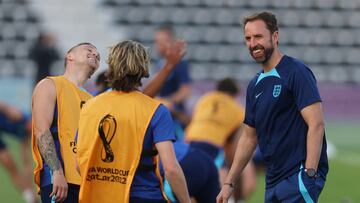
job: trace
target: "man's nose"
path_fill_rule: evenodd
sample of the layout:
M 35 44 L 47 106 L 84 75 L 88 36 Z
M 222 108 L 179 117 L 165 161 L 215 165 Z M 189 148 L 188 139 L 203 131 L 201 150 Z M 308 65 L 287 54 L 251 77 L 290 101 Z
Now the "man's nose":
M 253 38 L 251 38 L 250 41 L 250 48 L 255 48 L 253 47 L 257 46 L 257 41 Z

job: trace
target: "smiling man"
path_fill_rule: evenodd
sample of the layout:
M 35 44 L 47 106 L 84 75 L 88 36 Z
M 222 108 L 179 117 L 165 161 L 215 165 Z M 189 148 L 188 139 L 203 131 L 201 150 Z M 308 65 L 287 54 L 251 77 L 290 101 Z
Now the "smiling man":
M 304 63 L 294 58 L 281 53 L 278 46 L 279 40 L 279 32 L 275 15 L 268 12 L 260 12 L 244 18 L 244 31 L 245 41 L 251 55 L 256 62 L 262 66 L 263 70 L 252 79 L 247 90 L 246 109 L 243 134 L 239 140 L 233 164 L 220 193 L 217 198 L 217 202 L 227 202 L 240 175 L 253 153 L 258 143 L 267 169 L 266 174 L 266 183 L 265 202 L 316 202 L 324 186 L 326 175 L 328 171 L 328 162 L 326 152 L 326 144 L 321 100 L 313 73 Z
M 33 93 L 32 110 L 33 117 L 32 146 L 34 160 L 36 165 L 34 171 L 35 181 L 40 190 L 41 199 L 43 203 L 49 203 L 54 201 L 59 202 L 74 203 L 78 202 L 78 197 L 81 179 L 75 168 L 76 158 L 76 146 L 74 141 L 79 121 L 80 109 L 85 102 L 92 97 L 82 87 L 87 80 L 99 67 L 100 56 L 95 46 L 89 43 L 80 43 L 69 50 L 66 55 L 65 60 L 65 72 L 62 76 L 48 77 L 40 81 L 35 88 Z

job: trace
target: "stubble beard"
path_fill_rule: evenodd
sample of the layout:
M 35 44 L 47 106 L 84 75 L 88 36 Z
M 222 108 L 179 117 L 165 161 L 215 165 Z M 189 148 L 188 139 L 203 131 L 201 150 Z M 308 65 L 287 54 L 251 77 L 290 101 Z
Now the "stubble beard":
M 274 47 L 272 41 L 273 40 L 270 40 L 270 44 L 271 46 L 267 48 L 263 47 L 265 46 L 259 45 L 258 45 L 249 50 L 252 57 L 256 62 L 257 63 L 262 64 L 266 64 L 268 62 L 272 55 L 274 51 Z M 264 56 L 260 58 L 256 58 L 253 54 L 252 52 L 257 49 L 263 49 L 264 51 Z

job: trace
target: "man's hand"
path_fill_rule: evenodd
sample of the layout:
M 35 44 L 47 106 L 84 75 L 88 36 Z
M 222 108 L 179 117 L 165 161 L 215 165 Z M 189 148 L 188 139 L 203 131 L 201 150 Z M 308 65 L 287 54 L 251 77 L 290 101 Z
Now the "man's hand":
M 21 120 L 23 117 L 22 112 L 14 107 L 13 107 L 9 105 L 7 107 L 3 109 L 4 111 L 4 112 L 9 119 L 14 122 Z
M 176 66 L 185 54 L 187 45 L 185 41 L 183 40 L 177 40 L 172 43 L 172 44 L 168 45 L 167 50 L 165 57 L 166 62 L 159 72 L 156 75 L 146 86 L 143 91 L 143 93 L 151 97 L 155 97 L 156 95 L 160 90 L 162 86 L 166 80 L 168 76 Z
M 68 185 L 62 170 L 58 170 L 53 172 L 53 187 L 52 192 L 50 195 L 51 198 L 56 202 L 61 202 L 65 200 L 67 196 L 68 190 Z
M 177 40 L 172 43 L 168 45 L 167 50 L 165 56 L 166 62 L 171 66 L 165 66 L 168 67 L 173 68 L 176 66 L 186 53 L 187 44 L 185 40 Z
M 216 199 L 216 202 L 219 203 L 227 203 L 233 191 L 233 187 L 232 187 L 229 185 L 223 185 L 223 186 L 221 190 Z

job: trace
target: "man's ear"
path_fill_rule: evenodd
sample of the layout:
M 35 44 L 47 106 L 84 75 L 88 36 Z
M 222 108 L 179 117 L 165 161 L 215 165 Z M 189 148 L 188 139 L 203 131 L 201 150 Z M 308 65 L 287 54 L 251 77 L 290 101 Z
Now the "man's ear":
M 75 60 L 74 59 L 74 54 L 70 53 L 69 53 L 65 56 L 66 60 L 71 61 Z
M 280 32 L 276 31 L 272 34 L 272 39 L 275 44 L 278 44 L 279 42 L 279 33 Z

